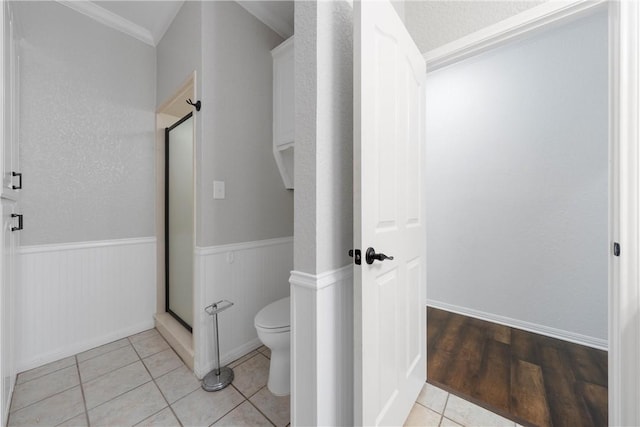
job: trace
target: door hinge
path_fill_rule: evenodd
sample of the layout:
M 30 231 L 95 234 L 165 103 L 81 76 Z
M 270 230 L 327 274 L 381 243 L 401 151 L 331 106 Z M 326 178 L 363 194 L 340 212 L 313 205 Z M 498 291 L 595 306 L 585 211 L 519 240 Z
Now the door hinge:
M 613 245 L 613 252 L 614 256 L 620 257 L 620 245 L 618 242 L 614 242 Z
M 353 257 L 356 265 L 361 265 L 361 251 L 358 249 L 350 249 L 348 253 L 350 257 Z

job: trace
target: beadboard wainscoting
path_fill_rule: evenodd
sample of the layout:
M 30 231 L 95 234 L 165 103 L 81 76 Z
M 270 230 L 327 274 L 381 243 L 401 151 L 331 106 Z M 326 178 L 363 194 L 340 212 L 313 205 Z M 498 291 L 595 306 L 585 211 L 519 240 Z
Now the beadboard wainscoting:
M 254 318 L 258 311 L 270 303 L 290 295 L 289 276 L 293 266 L 293 237 L 285 237 L 252 242 L 195 248 L 194 329 L 194 372 L 200 379 L 214 368 L 214 351 L 212 318 L 203 310 L 206 306 L 223 299 L 233 302 L 234 306 L 218 315 L 221 364 L 226 364 L 262 345 L 258 338 L 254 324 Z
M 353 266 L 349 265 L 342 268 L 316 275 L 293 271 L 290 278 L 292 301 L 292 334 L 291 338 L 292 354 L 297 355 L 292 361 L 292 380 L 291 425 L 353 425 L 354 414 L 353 407 Z
M 507 326 L 512 328 L 519 329 L 554 338 L 601 350 L 608 351 L 608 341 L 602 339 L 564 330 L 522 320 L 477 310 L 470 308 L 434 300 L 427 298 L 427 306 L 482 320 Z
M 23 246 L 18 249 L 19 279 L 16 288 L 16 356 L 18 373 L 133 334 L 154 327 L 153 319 L 156 303 L 156 238 L 132 238 L 113 240 L 50 245 Z

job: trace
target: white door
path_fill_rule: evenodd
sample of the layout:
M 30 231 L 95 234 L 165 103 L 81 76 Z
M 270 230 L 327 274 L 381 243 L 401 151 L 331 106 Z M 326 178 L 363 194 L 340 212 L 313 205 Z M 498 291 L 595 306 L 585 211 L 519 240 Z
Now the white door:
M 357 425 L 402 425 L 426 379 L 426 248 L 424 179 L 425 161 L 425 131 L 424 122 L 426 66 L 422 56 L 389 2 L 385 1 L 362 1 L 354 5 L 354 223 L 355 248 L 361 249 L 361 265 L 354 268 L 355 304 L 355 420 Z M 365 257 L 368 247 L 394 258 L 368 264 Z

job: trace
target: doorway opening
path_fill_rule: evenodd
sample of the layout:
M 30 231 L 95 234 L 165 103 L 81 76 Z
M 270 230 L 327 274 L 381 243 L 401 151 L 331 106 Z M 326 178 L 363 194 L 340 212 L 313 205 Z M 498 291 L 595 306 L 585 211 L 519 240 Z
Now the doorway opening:
M 610 123 L 610 11 L 604 4 L 552 25 L 539 25 L 516 38 L 460 58 L 449 57 L 447 62 L 428 61 L 427 106 L 428 201 L 429 317 L 428 381 L 521 423 L 537 425 L 564 424 L 595 425 L 606 424 L 608 416 L 608 391 L 609 307 L 607 300 L 611 263 L 613 177 L 615 173 Z
M 157 258 L 156 327 L 171 346 L 192 370 L 194 366 L 193 321 L 194 256 L 195 244 L 196 181 L 195 152 L 196 142 L 197 116 L 193 114 L 193 107 L 185 101 L 196 98 L 196 77 L 194 72 L 157 111 L 156 118 L 156 210 Z

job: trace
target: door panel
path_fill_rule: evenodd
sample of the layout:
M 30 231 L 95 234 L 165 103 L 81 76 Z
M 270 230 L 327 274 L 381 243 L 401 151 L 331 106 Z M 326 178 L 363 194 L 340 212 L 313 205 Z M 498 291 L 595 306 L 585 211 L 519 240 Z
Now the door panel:
M 424 102 L 426 70 L 423 58 L 389 2 L 355 2 L 354 79 L 354 223 L 355 247 L 361 249 L 364 256 L 368 246 L 395 258 L 354 267 L 355 302 L 355 363 L 356 423 L 364 425 L 402 425 L 426 379 L 426 258 L 424 171 Z

